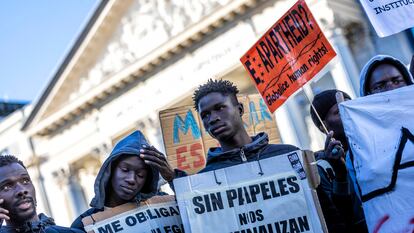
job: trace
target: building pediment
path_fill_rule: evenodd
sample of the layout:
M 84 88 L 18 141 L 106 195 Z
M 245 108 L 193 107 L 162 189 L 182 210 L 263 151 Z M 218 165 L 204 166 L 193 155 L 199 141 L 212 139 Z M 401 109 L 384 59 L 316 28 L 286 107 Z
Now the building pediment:
M 31 134 L 45 134 L 63 125 L 71 119 L 93 107 L 97 101 L 103 100 L 116 92 L 162 63 L 199 41 L 206 35 L 256 4 L 256 0 L 186 1 L 154 0 L 108 0 L 101 3 L 80 37 L 37 103 L 34 110 L 23 128 Z

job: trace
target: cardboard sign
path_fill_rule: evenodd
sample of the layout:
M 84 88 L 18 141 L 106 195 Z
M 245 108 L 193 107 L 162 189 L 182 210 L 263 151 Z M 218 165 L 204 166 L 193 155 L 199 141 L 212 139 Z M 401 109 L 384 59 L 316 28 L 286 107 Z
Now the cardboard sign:
M 296 4 L 285 13 L 256 43 L 240 60 L 256 85 L 257 89 L 264 99 L 270 111 L 273 112 L 286 101 L 288 97 L 316 75 L 326 64 L 337 55 L 322 32 L 304 0 L 299 0 Z
M 352 152 L 351 159 L 363 206 L 367 224 L 370 232 L 378 233 L 399 232 L 414 232 L 414 197 L 412 193 L 414 189 L 414 113 L 413 109 L 414 103 L 412 96 L 414 85 L 390 91 L 369 96 L 350 101 L 346 101 L 340 104 L 340 112 L 344 127 Z
M 361 3 L 379 37 L 385 37 L 402 31 L 409 28 L 414 27 L 414 0 L 360 0 Z
M 184 232 L 177 203 L 176 202 L 173 196 L 157 196 L 148 200 L 138 207 L 133 203 L 129 203 L 88 216 L 82 219 L 86 231 L 92 233 L 116 233 L 120 232 L 125 233 L 133 233 L 137 232 L 144 233 L 182 233 Z
M 193 106 L 185 106 L 177 108 L 164 110 L 159 113 L 164 143 L 168 160 L 171 166 L 185 171 L 189 174 L 193 174 L 204 168 L 207 151 L 210 147 L 215 147 L 219 146 L 218 142 L 214 139 L 205 131 L 198 113 L 194 110 Z M 280 139 L 274 115 L 269 112 L 262 98 L 258 95 L 250 95 L 246 96 L 238 96 L 238 101 L 244 105 L 245 112 L 243 119 L 247 132 L 252 136 L 260 132 L 266 132 L 269 136 L 270 143 L 280 143 Z
M 235 233 L 258 232 L 326 232 L 316 193 L 308 181 L 309 167 L 305 166 L 301 151 L 298 151 L 261 160 L 247 163 L 181 178 L 174 180 L 177 200 L 179 206 L 184 227 L 186 233 L 230 232 Z

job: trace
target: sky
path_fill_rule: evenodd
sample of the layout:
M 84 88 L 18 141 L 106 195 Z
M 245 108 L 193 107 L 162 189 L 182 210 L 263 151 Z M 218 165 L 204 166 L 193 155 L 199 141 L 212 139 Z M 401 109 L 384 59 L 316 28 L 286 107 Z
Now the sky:
M 95 9 L 98 4 L 99 0 L 38 0 L 34 1 L 18 0 L 0 2 L 0 99 L 9 101 L 16 100 L 21 100 L 33 102 L 39 97 L 49 82 Z

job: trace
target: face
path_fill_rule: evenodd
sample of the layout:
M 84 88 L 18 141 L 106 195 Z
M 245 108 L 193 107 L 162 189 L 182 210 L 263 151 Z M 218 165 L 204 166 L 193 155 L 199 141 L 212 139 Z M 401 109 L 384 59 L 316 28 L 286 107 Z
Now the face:
M 369 82 L 368 87 L 370 94 L 373 94 L 392 90 L 405 86 L 407 86 L 407 84 L 401 73 L 395 66 L 388 64 L 381 64 L 373 70 L 372 74 L 371 74 Z
M 220 142 L 231 140 L 236 135 L 244 129 L 243 122 L 241 116 L 243 113 L 243 106 L 240 104 L 235 104 L 232 96 L 226 96 L 220 93 L 214 92 L 201 98 L 198 105 L 198 109 L 205 128 L 212 137 L 217 139 Z
M 0 199 L 4 199 L 2 207 L 9 211 L 9 216 L 12 222 L 17 223 L 21 223 L 32 220 L 37 218 L 36 209 L 36 204 L 35 189 L 33 185 L 29 175 L 26 169 L 17 163 L 12 163 L 2 167 L 0 167 Z
M 109 190 L 109 200 L 111 207 L 117 206 L 128 202 L 134 199 L 138 193 L 144 186 L 147 176 L 147 169 L 145 164 L 143 160 L 137 156 L 124 156 L 122 159 L 122 157 L 116 162 L 112 172 L 111 183 L 112 190 Z
M 345 135 L 343 125 L 341 120 L 339 111 L 338 104 L 334 104 L 329 110 L 326 116 L 324 121 L 328 131 L 333 131 L 334 133 L 334 138 L 338 139 L 341 141 L 345 139 Z

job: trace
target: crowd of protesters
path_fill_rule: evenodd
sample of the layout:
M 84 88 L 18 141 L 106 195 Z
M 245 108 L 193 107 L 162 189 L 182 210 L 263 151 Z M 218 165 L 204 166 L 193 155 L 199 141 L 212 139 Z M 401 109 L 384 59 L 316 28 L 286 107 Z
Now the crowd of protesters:
M 172 169 L 163 153 L 148 144 L 144 136 L 139 130 L 119 141 L 103 164 L 96 178 L 94 188 L 95 195 L 90 204 L 91 208 L 76 218 L 70 227 L 57 226 L 52 218 L 37 213 L 35 189 L 24 164 L 13 155 L 0 156 L 0 221 L 5 223 L 0 229 L 0 233 L 49 232 L 86 232 L 81 218 L 130 202 L 140 202 L 156 195 L 165 195 L 159 190 L 158 183 L 160 175 L 172 185 L 173 179 L 188 175 L 183 171 Z M 317 192 L 329 232 L 368 232 L 360 198 L 355 185 L 355 171 L 349 159 L 349 147 L 338 109 L 338 96 L 342 96 L 341 101 L 351 100 L 348 94 L 340 90 L 325 90 L 315 96 L 309 112 L 316 127 L 326 134 L 325 147 L 315 153 L 321 180 Z M 296 146 L 284 144 L 270 144 L 268 135 L 263 132 L 253 136 L 248 135 L 243 122 L 244 106 L 237 100 L 238 88 L 228 80 L 210 80 L 195 91 L 193 96 L 194 106 L 199 115 L 205 129 L 213 138 L 217 139 L 220 146 L 209 149 L 206 166 L 199 173 L 211 171 L 247 162 L 279 155 L 298 150 Z M 360 95 L 365 96 L 388 91 L 413 84 L 412 74 L 402 62 L 390 56 L 380 56 L 373 57 L 365 66 L 360 74 Z

